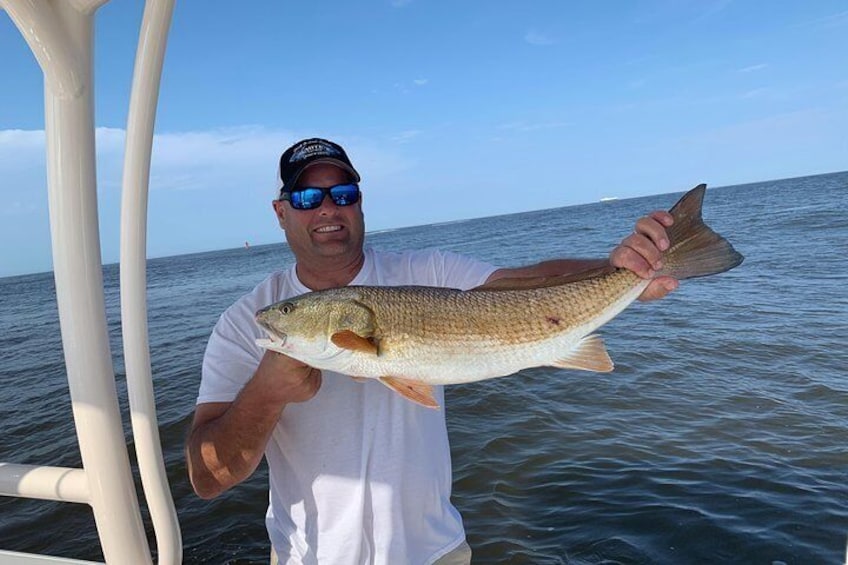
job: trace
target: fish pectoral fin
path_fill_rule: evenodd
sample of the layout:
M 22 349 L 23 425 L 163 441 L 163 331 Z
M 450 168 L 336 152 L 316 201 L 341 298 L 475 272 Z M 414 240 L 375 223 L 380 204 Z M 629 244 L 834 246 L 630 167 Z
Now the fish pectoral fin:
M 379 378 L 381 382 L 405 398 L 422 406 L 433 409 L 438 409 L 439 405 L 433 395 L 433 389 L 432 385 L 420 382 L 397 377 L 384 376 Z
M 557 360 L 551 364 L 554 366 L 560 368 L 583 370 L 599 372 L 610 372 L 614 369 L 614 365 L 605 347 L 603 340 L 599 334 L 593 334 L 583 338 L 571 352 L 565 358 Z
M 374 341 L 368 338 L 363 337 L 350 330 L 343 330 L 333 334 L 330 339 L 337 346 L 343 349 L 378 355 L 378 347 Z

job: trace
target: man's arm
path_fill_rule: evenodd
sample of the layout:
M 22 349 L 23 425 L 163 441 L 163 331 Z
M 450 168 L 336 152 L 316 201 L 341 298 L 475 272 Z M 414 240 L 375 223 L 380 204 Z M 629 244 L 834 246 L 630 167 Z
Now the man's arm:
M 189 476 L 193 487 L 198 496 L 206 499 L 213 498 L 249 477 L 258 466 L 263 456 L 266 444 L 285 406 L 290 403 L 307 401 L 316 394 L 321 384 L 321 372 L 281 354 L 266 351 L 254 375 L 247 383 L 233 402 L 200 404 L 196 408 L 191 430 L 186 445 L 186 457 Z
M 662 254 L 669 246 L 666 228 L 672 225 L 674 218 L 666 211 L 656 211 L 639 219 L 632 234 L 627 237 L 611 251 L 608 259 L 562 259 L 546 261 L 525 267 L 500 269 L 494 272 L 487 280 L 487 284 L 499 279 L 541 277 L 567 275 L 603 267 L 609 265 L 630 270 L 644 278 L 652 278 L 662 264 Z M 644 301 L 660 299 L 678 287 L 678 281 L 670 277 L 658 277 L 651 282 L 639 298 Z

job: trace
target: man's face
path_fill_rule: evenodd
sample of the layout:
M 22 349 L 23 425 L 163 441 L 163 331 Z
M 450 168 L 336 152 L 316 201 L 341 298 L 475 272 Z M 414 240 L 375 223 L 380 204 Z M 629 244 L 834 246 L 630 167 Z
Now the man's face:
M 329 258 L 338 258 L 345 259 L 346 254 L 352 257 L 361 253 L 364 240 L 364 219 L 361 207 L 361 200 L 355 204 L 347 206 L 336 206 L 330 197 L 325 197 L 320 207 L 310 210 L 299 210 L 292 208 L 288 201 L 274 201 L 273 205 L 280 225 L 284 229 L 287 240 L 298 262 L 306 262 Z M 350 182 L 349 173 L 329 163 L 318 163 L 306 169 L 300 176 L 296 187 L 313 187 L 326 188 Z

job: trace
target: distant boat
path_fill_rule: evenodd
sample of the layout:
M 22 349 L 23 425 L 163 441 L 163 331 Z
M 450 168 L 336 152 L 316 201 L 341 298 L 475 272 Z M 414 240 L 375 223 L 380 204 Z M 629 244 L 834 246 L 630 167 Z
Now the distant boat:
M 244 245 L 245 249 L 249 249 L 250 247 L 249 242 L 247 241 L 245 241 Z
M 618 199 L 618 197 L 611 196 L 613 197 L 602 197 L 600 200 L 600 202 L 605 202 L 614 201 Z

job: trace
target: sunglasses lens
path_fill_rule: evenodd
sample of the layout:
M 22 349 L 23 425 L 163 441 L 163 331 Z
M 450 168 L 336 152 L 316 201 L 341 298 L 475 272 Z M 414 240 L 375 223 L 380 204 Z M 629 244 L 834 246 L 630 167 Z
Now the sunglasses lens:
M 330 194 L 333 201 L 337 206 L 346 206 L 354 204 L 359 200 L 359 190 L 357 186 L 353 184 L 347 184 L 345 185 L 339 185 L 335 186 L 330 189 Z
M 290 199 L 293 208 L 303 210 L 313 209 L 320 206 L 324 197 L 324 191 L 319 188 L 304 188 L 306 189 L 292 191 Z

